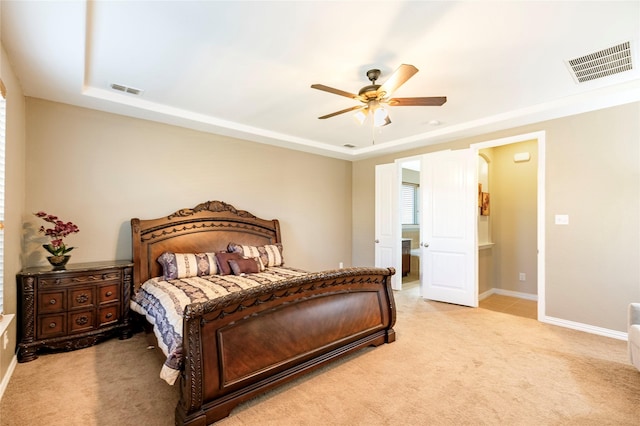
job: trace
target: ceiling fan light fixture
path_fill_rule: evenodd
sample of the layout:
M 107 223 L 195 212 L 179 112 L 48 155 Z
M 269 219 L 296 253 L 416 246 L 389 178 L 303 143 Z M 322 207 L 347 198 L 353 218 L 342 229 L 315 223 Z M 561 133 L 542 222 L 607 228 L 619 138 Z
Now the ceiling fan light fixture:
M 371 120 L 374 128 L 381 127 L 391 124 L 389 113 L 383 106 L 442 106 L 447 100 L 446 96 L 430 97 L 419 97 L 393 98 L 392 94 L 418 71 L 414 65 L 403 64 L 394 71 L 383 85 L 375 84 L 381 74 L 379 69 L 372 69 L 367 72 L 367 77 L 371 84 L 361 88 L 357 95 L 353 93 L 320 84 L 312 84 L 311 88 L 342 96 L 359 101 L 366 106 L 356 106 L 318 117 L 320 119 L 325 119 L 356 110 L 354 117 L 361 125 L 365 123 L 368 115 L 372 116 Z
M 374 115 L 374 126 L 376 127 L 380 127 L 385 126 L 391 123 L 391 120 L 390 120 L 388 111 L 384 108 L 383 107 L 379 107 L 375 110 Z
M 364 109 L 359 110 L 355 115 L 354 113 L 354 117 L 358 122 L 358 123 L 362 125 L 365 121 L 367 117 L 367 114 L 368 110 L 363 108 Z

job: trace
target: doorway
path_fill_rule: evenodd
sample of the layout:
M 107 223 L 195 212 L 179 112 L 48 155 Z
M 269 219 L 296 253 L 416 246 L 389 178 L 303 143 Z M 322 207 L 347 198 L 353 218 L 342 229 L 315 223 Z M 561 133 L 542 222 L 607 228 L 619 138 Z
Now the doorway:
M 420 280 L 420 212 L 421 214 L 420 168 L 421 162 L 416 159 L 411 159 L 398 162 L 401 170 L 400 213 L 402 264 L 401 270 L 402 278 L 402 286 L 403 290 L 419 286 Z
M 535 242 L 533 243 L 534 261 L 529 263 L 525 271 L 517 270 L 522 265 L 516 265 L 515 281 L 511 281 L 512 286 L 503 286 L 497 291 L 503 294 L 515 293 L 519 296 L 530 294 L 532 298 L 537 299 L 537 314 L 538 320 L 543 320 L 545 311 L 544 296 L 544 232 L 545 228 L 544 213 L 544 187 L 545 175 L 544 170 L 545 132 L 535 132 L 471 145 L 471 149 L 478 155 L 480 150 L 495 149 L 509 145 L 520 148 L 522 142 L 532 142 L 535 146 L 535 152 L 529 152 L 528 158 L 524 161 L 524 152 L 516 152 L 518 162 L 526 161 L 536 169 L 535 184 L 535 202 L 533 206 L 525 207 L 534 211 L 533 225 L 527 228 L 535 228 L 534 233 Z M 396 164 L 399 170 L 406 169 L 413 170 L 418 173 L 425 173 L 420 170 L 415 170 L 415 163 L 418 157 L 411 157 L 396 160 Z M 477 274 L 478 278 L 476 285 L 477 294 L 488 291 L 480 286 L 481 274 Z M 420 233 L 418 225 L 417 244 L 422 245 L 421 239 L 425 237 Z M 403 279 L 403 283 L 412 283 L 411 275 L 407 273 L 407 278 Z M 422 275 L 424 271 L 420 270 L 419 261 L 418 267 L 419 282 L 423 281 Z M 420 249 L 413 253 L 416 259 L 420 258 Z M 401 271 L 401 266 L 398 262 L 396 269 Z M 401 250 L 401 244 L 397 244 L 397 250 Z M 480 270 L 482 266 L 478 263 L 476 267 Z M 508 272 L 499 270 L 500 275 Z M 496 253 L 500 256 L 500 250 L 496 249 Z M 509 276 L 508 280 L 513 280 L 513 276 Z M 516 162 L 515 155 L 511 161 Z M 411 241 L 412 247 L 414 243 L 412 236 Z M 422 190 L 417 192 L 422 195 Z M 493 202 L 498 203 L 497 198 Z M 402 258 L 397 256 L 398 261 Z
M 492 239 L 489 246 L 479 244 L 479 272 L 478 286 L 480 306 L 487 307 L 503 312 L 543 320 L 545 310 L 544 297 L 545 283 L 544 279 L 545 233 L 544 206 L 545 194 L 545 132 L 536 132 L 476 144 L 471 147 L 488 159 L 491 178 L 489 182 L 490 206 L 489 220 Z

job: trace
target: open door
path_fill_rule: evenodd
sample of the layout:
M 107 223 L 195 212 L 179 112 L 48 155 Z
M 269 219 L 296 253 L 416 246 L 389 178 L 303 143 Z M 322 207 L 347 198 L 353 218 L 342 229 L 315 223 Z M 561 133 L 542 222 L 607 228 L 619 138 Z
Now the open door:
M 392 277 L 391 283 L 394 290 L 402 290 L 401 269 L 400 230 L 398 213 L 399 209 L 399 180 L 397 163 L 376 165 L 375 176 L 375 267 L 394 267 L 397 272 Z
M 421 177 L 422 198 L 421 221 L 421 258 L 420 275 L 422 296 L 427 299 L 474 307 L 478 307 L 477 278 L 477 178 L 476 167 L 477 157 L 471 149 L 435 152 L 422 156 Z

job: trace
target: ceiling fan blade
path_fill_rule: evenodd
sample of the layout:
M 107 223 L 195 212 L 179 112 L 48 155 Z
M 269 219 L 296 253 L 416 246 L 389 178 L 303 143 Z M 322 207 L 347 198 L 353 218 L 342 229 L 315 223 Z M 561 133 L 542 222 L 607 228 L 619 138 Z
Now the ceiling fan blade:
M 388 104 L 391 106 L 441 106 L 447 101 L 447 97 L 411 97 L 407 98 L 395 98 L 389 99 Z
M 395 70 L 393 74 L 389 77 L 385 83 L 380 86 L 377 93 L 384 93 L 383 97 L 386 98 L 390 97 L 395 90 L 396 90 L 410 78 L 419 71 L 414 65 L 403 64 Z
M 314 84 L 310 86 L 312 88 L 323 91 L 354 99 L 358 99 L 358 95 L 351 93 L 345 91 L 320 84 Z
M 321 119 L 325 119 L 329 118 L 348 112 L 356 110 L 365 108 L 365 106 L 355 106 L 329 114 L 319 117 L 317 118 Z

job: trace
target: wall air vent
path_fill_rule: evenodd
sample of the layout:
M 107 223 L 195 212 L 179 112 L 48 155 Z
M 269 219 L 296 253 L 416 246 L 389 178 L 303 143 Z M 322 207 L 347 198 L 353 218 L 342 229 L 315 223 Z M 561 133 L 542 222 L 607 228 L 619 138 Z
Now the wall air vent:
M 118 91 L 126 93 L 135 95 L 139 95 L 143 92 L 142 90 L 114 83 L 110 85 L 111 88 Z
M 632 70 L 633 68 L 632 59 L 631 42 L 625 42 L 618 45 L 605 49 L 580 57 L 566 61 L 572 73 L 573 78 L 577 83 L 581 83 L 592 80 Z

